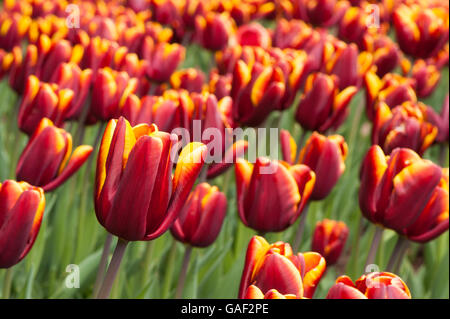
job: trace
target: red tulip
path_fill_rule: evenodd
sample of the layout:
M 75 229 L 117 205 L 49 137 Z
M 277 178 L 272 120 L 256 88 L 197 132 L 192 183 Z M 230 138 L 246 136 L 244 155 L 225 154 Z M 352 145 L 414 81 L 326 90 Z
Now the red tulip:
M 449 23 L 448 8 L 423 8 L 423 6 L 413 4 L 411 5 L 401 5 L 393 12 L 393 19 L 397 40 L 401 49 L 406 53 L 417 58 L 426 58 L 434 56 L 448 42 L 449 30 Z
M 34 76 L 30 76 L 27 81 L 24 94 L 20 105 L 18 117 L 18 125 L 21 130 L 30 136 L 35 131 L 41 120 L 45 117 L 49 118 L 55 125 L 59 127 L 63 125 L 74 95 L 73 91 L 69 89 L 61 89 L 55 84 L 51 84 L 40 82 L 38 78 Z
M 211 186 L 206 183 L 201 183 L 192 191 L 178 217 L 171 228 L 172 235 L 179 241 L 197 247 L 205 247 L 211 245 L 215 240 L 219 234 L 225 217 L 227 206 L 227 200 L 224 193 L 220 192 L 216 186 Z
M 44 192 L 41 188 L 32 186 L 25 182 L 17 182 L 12 180 L 8 180 L 0 185 L 0 268 L 8 268 L 13 266 L 22 260 L 27 254 L 32 247 L 39 231 L 45 206 L 45 201 Z
M 294 8 L 293 15 L 294 18 L 300 19 L 317 26 L 328 27 L 334 25 L 338 21 L 339 21 L 349 6 L 349 5 L 346 1 L 326 0 L 311 1 L 303 0 L 294 0 L 293 3 Z
M 305 86 L 304 92 L 299 103 L 296 113 L 296 120 L 304 129 L 313 131 L 315 130 L 321 133 L 326 132 L 329 128 L 337 129 L 346 117 L 348 113 L 347 106 L 358 90 L 355 86 L 348 87 L 341 91 L 338 91 L 337 78 L 320 73 L 316 73 L 308 76 Z
M 310 252 L 294 254 L 289 244 L 281 242 L 270 244 L 262 237 L 258 236 L 254 236 L 250 241 L 247 250 L 246 258 L 241 280 L 239 291 L 238 298 L 247 298 L 258 299 L 264 297 L 277 299 L 283 296 L 290 299 L 299 298 L 312 298 L 314 294 L 316 287 L 325 271 L 326 265 L 325 259 L 317 253 Z
M 426 112 L 427 106 L 420 102 L 417 103 L 407 102 L 395 107 L 391 110 L 387 104 L 380 102 L 376 110 L 372 132 L 372 143 L 380 145 L 385 153 L 389 154 L 397 147 L 409 148 L 422 155 L 427 148 L 432 145 L 438 132 L 438 128 L 426 121 Z
M 214 51 L 223 50 L 228 44 L 230 36 L 234 30 L 234 26 L 232 22 L 227 13 L 221 13 L 209 12 L 204 16 L 200 15 L 196 17 L 195 24 L 195 37 L 197 42 L 201 44 L 205 48 Z
M 240 218 L 245 225 L 260 232 L 278 232 L 284 230 L 295 222 L 302 212 L 312 192 L 316 178 L 314 173 L 310 168 L 305 165 L 298 165 L 290 166 L 285 163 L 260 157 L 256 161 L 254 165 L 243 159 L 238 159 L 235 165 L 238 209 Z
M 184 89 L 190 92 L 194 92 L 201 93 L 205 82 L 205 74 L 198 69 L 193 68 L 190 68 L 178 71 L 177 71 L 172 74 L 170 81 L 172 88 L 177 89 Z
M 331 287 L 327 295 L 327 299 L 411 299 L 411 294 L 406 284 L 402 280 L 402 279 L 394 274 L 386 272 L 376 272 L 361 276 L 354 284 L 348 276 L 340 276 L 336 281 L 335 285 Z
M 5 18 L 1 17 L 0 20 L 0 48 L 10 52 L 14 46 L 19 46 L 27 33 L 30 25 L 32 21 L 31 17 L 17 13 L 13 13 Z
M 127 241 L 150 240 L 157 238 L 170 228 L 178 216 L 203 165 L 206 148 L 202 143 L 190 143 L 182 151 L 178 159 L 173 177 L 172 176 L 173 156 L 172 143 L 178 139 L 167 133 L 159 131 L 155 125 L 151 126 L 144 124 L 133 127 L 122 117 L 117 120 L 110 120 L 104 132 L 98 156 L 95 189 L 95 207 L 97 218 L 102 225 L 111 233 Z
M 244 46 L 255 46 L 267 49 L 271 46 L 271 38 L 269 32 L 261 24 L 254 22 L 247 25 L 244 25 L 238 28 L 236 35 L 237 44 Z
M 398 46 L 391 38 L 386 35 L 381 35 L 377 33 L 373 35 L 368 35 L 364 37 L 363 42 L 363 49 L 371 53 L 373 57 L 373 65 L 376 66 L 376 72 L 377 76 L 382 77 L 388 73 L 393 71 L 399 64 L 401 65 L 407 61 L 403 56 L 401 51 Z
M 397 74 L 388 73 L 381 79 L 377 76 L 373 70 L 367 72 L 364 78 L 364 83 L 366 95 L 366 114 L 370 120 L 374 120 L 376 106 L 378 102 L 384 102 L 391 108 L 407 101 L 416 102 L 417 98 L 414 88 L 415 84 L 413 79 L 403 77 Z
M 415 81 L 415 89 L 416 93 L 419 98 L 425 98 L 432 94 L 436 88 L 439 83 L 441 76 L 440 72 L 436 66 L 432 64 L 427 64 L 424 60 L 418 59 L 420 60 L 416 60 L 412 68 L 412 77 Z
M 146 60 L 148 64 L 147 75 L 151 80 L 159 83 L 168 81 L 173 73 L 181 62 L 184 60 L 185 54 L 185 49 L 182 45 L 175 43 L 172 44 L 168 43 L 159 43 L 155 44 L 148 38 L 143 46 L 142 55 L 143 59 Z
M 325 258 L 327 265 L 331 265 L 335 264 L 338 260 L 345 246 L 349 231 L 347 226 L 344 222 L 325 219 L 322 221 L 317 222 L 315 230 L 313 235 L 312 244 L 311 250 L 319 253 Z
M 443 196 L 442 191 L 446 184 L 444 171 L 438 166 L 427 160 L 421 159 L 412 149 L 398 148 L 393 151 L 390 156 L 385 156 L 382 150 L 378 145 L 374 145 L 369 150 L 363 162 L 360 175 L 361 183 L 359 194 L 359 203 L 363 215 L 372 222 L 394 230 L 403 236 L 410 227 L 419 229 L 416 223 L 421 222 L 427 229 L 426 234 L 420 241 L 428 241 L 433 239 L 448 230 L 448 213 L 444 210 L 448 205 L 448 196 Z M 448 183 L 446 187 L 448 193 Z
M 63 183 L 80 168 L 90 155 L 93 149 L 91 146 L 85 145 L 78 146 L 72 154 L 72 138 L 70 134 L 64 130 L 56 127 L 49 119 L 43 118 L 36 129 L 22 153 L 19 159 L 16 170 L 16 175 L 18 180 L 22 180 L 36 186 L 42 187 L 45 192 L 52 191 Z
M 92 70 L 95 79 L 96 74 L 99 69 L 105 68 L 110 66 L 114 56 L 114 54 L 118 47 L 118 45 L 116 42 L 101 38 L 97 36 L 93 37 L 86 36 L 86 43 L 81 44 L 74 48 L 75 54 L 76 55 L 75 62 L 79 60 L 79 64 L 80 68 L 84 70 L 88 68 Z

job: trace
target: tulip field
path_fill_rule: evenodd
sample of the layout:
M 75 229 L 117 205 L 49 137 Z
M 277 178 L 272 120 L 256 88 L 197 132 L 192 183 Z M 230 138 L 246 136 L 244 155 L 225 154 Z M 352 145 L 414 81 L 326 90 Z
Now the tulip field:
M 449 299 L 449 3 L 441 0 L 97 0 L 3 0 L 0 9 L 0 299 Z

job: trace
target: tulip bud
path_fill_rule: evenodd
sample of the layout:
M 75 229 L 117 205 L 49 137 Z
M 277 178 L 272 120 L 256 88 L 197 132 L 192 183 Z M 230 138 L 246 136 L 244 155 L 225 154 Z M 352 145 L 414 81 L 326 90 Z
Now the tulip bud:
M 324 27 L 328 27 L 333 25 L 342 18 L 349 5 L 347 1 L 327 0 L 320 0 L 311 2 L 307 0 L 292 0 L 294 6 L 293 13 L 293 17 L 318 26 Z
M 445 176 L 445 170 L 427 160 L 421 159 L 419 155 L 410 149 L 398 148 L 393 151 L 390 156 L 385 156 L 382 150 L 378 145 L 374 145 L 369 150 L 362 164 L 360 176 L 361 184 L 359 192 L 359 203 L 363 215 L 372 222 L 394 230 L 401 235 L 409 235 L 407 229 L 415 229 L 414 233 L 426 231 L 420 237 L 411 236 L 411 240 L 418 240 L 425 242 L 434 239 L 448 229 L 448 183 Z
M 322 73 L 316 73 L 308 76 L 305 86 L 304 92 L 300 100 L 296 113 L 296 120 L 304 129 L 313 131 L 315 130 L 321 133 L 326 132 L 329 128 L 337 129 L 347 116 L 348 112 L 347 107 L 357 90 L 356 86 L 350 86 L 339 92 L 336 78 Z
M 25 182 L 17 182 L 12 180 L 8 180 L 0 185 L 0 268 L 8 268 L 13 266 L 22 260 L 27 254 L 32 247 L 39 231 L 45 206 L 45 201 L 44 192 L 41 188 L 32 186 Z
M 175 43 L 172 44 L 168 43 L 160 43 L 154 44 L 150 40 L 152 39 L 145 39 L 147 41 L 142 53 L 143 59 L 147 61 L 148 65 L 147 75 L 151 80 L 159 83 L 168 81 L 173 73 L 181 62 L 184 60 L 185 54 L 185 49 L 182 45 Z
M 178 217 L 171 228 L 172 235 L 179 241 L 197 247 L 206 247 L 212 244 L 219 234 L 225 217 L 227 206 L 227 200 L 225 195 L 215 186 L 211 186 L 206 183 L 201 183 L 192 191 Z
M 127 241 L 150 240 L 157 238 L 170 228 L 178 216 L 203 165 L 206 151 L 206 146 L 201 143 L 191 143 L 184 147 L 179 156 L 173 176 L 172 172 L 174 151 L 171 145 L 178 140 L 175 135 L 159 131 L 155 125 L 150 126 L 143 124 L 133 127 L 121 116 L 118 120 L 110 120 L 105 130 L 100 147 L 97 163 L 95 190 L 94 194 L 96 215 L 99 222 L 109 232 Z
M 312 192 L 316 178 L 314 173 L 308 166 L 299 164 L 291 166 L 285 163 L 261 157 L 257 159 L 254 165 L 243 159 L 238 159 L 235 165 L 238 209 L 240 218 L 245 225 L 260 232 L 278 232 L 284 230 L 295 222 L 302 212 Z
M 24 94 L 19 108 L 18 121 L 18 125 L 21 130 L 30 136 L 35 131 L 41 120 L 45 117 L 49 118 L 55 125 L 59 127 L 63 125 L 69 108 L 74 96 L 74 92 L 69 89 L 61 89 L 55 84 L 51 84 L 40 82 L 38 78 L 34 76 L 30 76 L 27 81 Z
M 315 230 L 313 235 L 312 244 L 311 250 L 319 253 L 325 258 L 327 265 L 332 265 L 336 263 L 341 255 L 346 243 L 349 231 L 347 226 L 344 222 L 325 219 L 323 221 L 317 222 Z
M 329 299 L 411 299 L 411 295 L 407 286 L 400 277 L 394 274 L 386 272 L 376 272 L 366 275 L 362 275 L 354 284 L 348 276 L 341 276 L 337 279 L 335 284 L 330 289 L 326 298 Z
M 294 254 L 290 245 L 283 242 L 277 242 L 273 244 L 269 244 L 263 237 L 255 236 L 250 241 L 247 250 L 244 268 L 242 274 L 238 297 L 241 299 L 246 298 L 257 299 L 265 297 L 269 299 L 287 298 L 291 299 L 312 298 L 314 294 L 316 287 L 325 271 L 326 265 L 325 259 L 319 254 L 314 252 L 310 252 Z
M 420 102 L 416 103 L 407 102 L 395 107 L 391 110 L 387 104 L 380 102 L 376 110 L 372 133 L 372 143 L 380 145 L 385 153 L 389 154 L 397 147 L 409 148 L 421 155 L 423 154 L 428 147 L 432 145 L 438 132 L 438 128 L 426 121 L 426 112 L 427 106 Z
M 64 130 L 56 127 L 49 119 L 43 118 L 36 129 L 22 153 L 17 164 L 16 175 L 18 180 L 22 180 L 36 186 L 42 187 L 45 192 L 52 191 L 63 183 L 79 169 L 87 159 L 93 150 L 91 146 L 85 145 L 77 146 L 72 155 L 72 138 L 70 134 Z
M 405 60 L 398 46 L 392 39 L 385 35 L 381 35 L 377 33 L 373 35 L 368 35 L 364 36 L 363 43 L 363 49 L 371 53 L 373 57 L 373 64 L 376 68 L 376 72 L 377 76 L 382 77 L 388 73 L 393 71 L 401 62 Z

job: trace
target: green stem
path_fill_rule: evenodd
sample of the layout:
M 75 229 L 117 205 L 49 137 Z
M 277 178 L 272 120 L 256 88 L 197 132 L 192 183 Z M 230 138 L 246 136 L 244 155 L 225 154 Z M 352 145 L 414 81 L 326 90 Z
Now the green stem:
M 107 235 L 102 253 L 96 279 L 94 286 L 93 292 L 93 296 L 97 296 L 100 288 L 100 286 L 103 281 L 105 275 L 107 264 L 109 254 L 112 241 L 113 237 L 113 235 L 109 233 L 107 233 Z
M 4 299 L 9 299 L 11 290 L 13 274 L 13 267 L 9 267 L 11 268 L 7 268 L 5 274 L 3 286 L 3 290 L 2 297 Z
M 153 251 L 154 243 L 155 242 L 151 241 L 147 243 L 146 242 L 145 252 L 142 264 L 143 272 L 143 283 L 146 284 L 148 280 L 150 273 L 150 264 L 152 260 Z
M 176 240 L 173 240 L 170 250 L 167 262 L 166 271 L 164 278 L 162 294 L 162 298 L 168 298 L 170 288 L 171 284 L 171 280 L 173 276 L 174 267 L 174 263 L 176 255 Z
M 357 271 L 359 253 L 359 249 L 360 239 L 363 227 L 363 222 L 362 213 L 358 214 L 359 217 L 357 233 L 354 239 L 354 243 L 353 246 L 354 248 L 352 256 L 353 260 L 352 261 L 352 274 L 356 275 Z
M 192 246 L 187 245 L 189 246 L 186 246 L 180 273 L 178 280 L 178 283 L 175 298 L 177 299 L 181 299 L 182 297 L 187 272 L 192 251 Z
M 99 293 L 96 299 L 105 299 L 109 298 L 113 284 L 119 270 L 120 266 L 125 250 L 127 246 L 128 242 L 120 238 L 119 237 L 117 245 L 112 258 L 105 278 Z
M 309 207 L 309 202 L 304 208 L 304 209 L 300 216 L 300 219 L 298 227 L 294 241 L 293 247 L 293 251 L 296 252 L 298 251 L 303 235 Z
M 386 271 L 396 273 L 401 265 L 404 256 L 409 245 L 409 243 L 408 239 L 402 236 L 399 236 L 399 237 L 392 253 L 390 259 L 386 268 Z
M 380 227 L 376 226 L 375 231 L 375 232 L 371 246 L 365 265 L 367 266 L 373 263 L 375 259 L 378 248 L 382 237 L 383 231 L 384 229 Z

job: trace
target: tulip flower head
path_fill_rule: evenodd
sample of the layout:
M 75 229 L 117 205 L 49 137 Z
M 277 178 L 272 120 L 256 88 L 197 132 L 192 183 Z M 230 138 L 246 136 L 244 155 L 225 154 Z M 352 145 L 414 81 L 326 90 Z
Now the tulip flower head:
M 396 275 L 388 272 L 376 272 L 366 275 L 362 275 L 354 284 L 348 276 L 340 276 L 336 281 L 335 285 L 331 287 L 327 295 L 327 299 L 411 299 L 411 295 L 409 289 L 402 279 Z
M 398 148 L 393 150 L 390 156 L 386 156 L 378 145 L 374 145 L 369 150 L 362 164 L 360 175 L 361 185 L 359 191 L 359 203 L 363 215 L 372 222 L 394 230 L 401 235 L 405 235 L 412 240 L 420 242 L 427 242 L 437 237 L 448 230 L 449 224 L 448 209 L 449 205 L 448 188 L 448 169 L 443 169 L 430 161 L 422 159 L 419 155 L 410 149 Z
M 314 231 L 311 250 L 319 253 L 325 258 L 327 265 L 331 266 L 337 262 L 345 246 L 346 241 L 348 237 L 349 231 L 348 227 L 344 222 L 325 219 L 322 221 L 317 222 L 316 227 Z
M 342 124 L 348 113 L 347 107 L 357 90 L 356 86 L 350 86 L 341 91 L 338 88 L 338 81 L 335 76 L 331 76 L 321 73 L 316 73 L 309 76 L 306 81 L 304 92 L 298 105 L 295 117 L 297 122 L 306 130 L 317 131 L 321 133 L 326 132 L 329 128 L 336 129 Z
M 32 186 L 25 182 L 17 182 L 12 180 L 8 180 L 0 185 L 0 268 L 8 268 L 13 266 L 22 260 L 28 253 L 32 247 L 39 231 L 45 207 L 45 201 L 44 192 L 41 188 Z
M 326 268 L 326 263 L 324 258 L 320 254 L 313 252 L 309 252 L 294 254 L 289 244 L 282 242 L 277 242 L 273 244 L 269 244 L 263 237 L 255 236 L 250 241 L 247 250 L 245 262 L 240 284 L 238 298 L 243 299 L 293 299 L 312 298 L 316 288 Z
M 300 164 L 291 166 L 284 162 L 261 157 L 256 159 L 256 163 L 252 164 L 245 160 L 238 158 L 235 165 L 238 209 L 240 218 L 245 225 L 260 232 L 278 232 L 284 230 L 295 222 L 302 212 L 312 192 L 316 178 L 315 174 L 308 166 Z
M 157 238 L 170 228 L 180 212 L 203 165 L 207 146 L 199 142 L 191 143 L 184 147 L 179 156 L 173 176 L 172 169 L 174 162 L 172 146 L 178 140 L 175 135 L 159 131 L 155 125 L 142 124 L 132 127 L 126 119 L 121 117 L 117 120 L 110 120 L 105 130 L 100 147 L 97 163 L 95 190 L 95 208 L 98 221 L 111 233 L 127 241 L 150 240 Z
M 227 206 L 227 200 L 225 194 L 219 191 L 216 186 L 211 186 L 207 183 L 199 183 L 189 196 L 185 204 L 178 217 L 171 228 L 172 235 L 179 241 L 197 247 L 206 247 L 212 244 L 219 234 L 225 217 Z
M 78 146 L 72 153 L 72 139 L 71 134 L 62 129 L 57 127 L 48 119 L 44 117 L 39 124 L 22 153 L 17 164 L 16 173 L 17 179 L 25 181 L 33 185 L 41 187 L 47 192 L 56 189 L 78 170 L 89 157 L 93 149 L 91 146 L 85 145 Z

